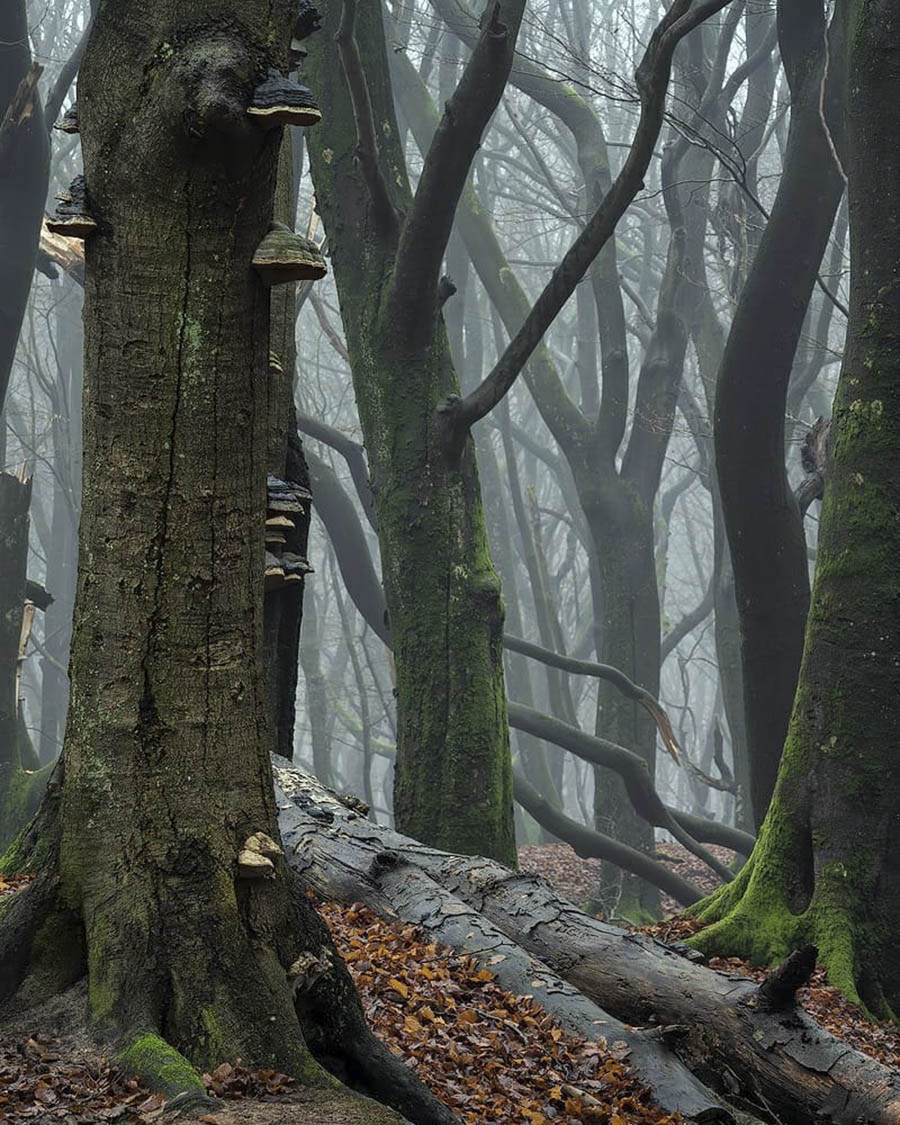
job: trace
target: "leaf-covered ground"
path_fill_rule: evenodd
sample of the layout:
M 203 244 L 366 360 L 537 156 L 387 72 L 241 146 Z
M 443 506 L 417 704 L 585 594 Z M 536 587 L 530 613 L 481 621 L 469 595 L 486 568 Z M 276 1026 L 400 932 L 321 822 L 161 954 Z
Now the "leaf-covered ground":
M 355 979 L 370 1023 L 391 1049 L 403 1057 L 467 1125 L 499 1121 L 529 1125 L 675 1125 L 679 1120 L 652 1107 L 628 1068 L 624 1045 L 586 1042 L 567 1035 L 527 997 L 509 995 L 498 987 L 489 971 L 434 943 L 414 927 L 381 921 L 364 908 L 321 903 L 320 908 Z M 68 1009 L 42 1027 L 20 1023 L 0 1031 L 0 1122 L 83 1125 L 109 1121 L 145 1125 L 171 1120 L 161 1100 L 115 1069 L 83 1038 L 75 1040 L 68 1030 L 83 1005 L 83 990 Z M 352 1107 L 315 1105 L 286 1078 L 270 1071 L 250 1072 L 228 1059 L 206 1079 L 213 1106 L 177 1119 L 185 1125 L 328 1125 L 352 1125 Z M 805 1007 L 836 1034 L 890 1066 L 900 1069 L 900 1033 L 871 1025 L 818 974 L 800 996 Z M 563 893 L 579 903 L 593 894 L 593 868 L 563 844 L 521 849 L 521 866 L 540 872 Z M 695 921 L 673 918 L 659 923 L 651 932 L 664 940 L 681 940 L 698 926 Z M 667 844 L 681 873 L 694 880 L 706 879 L 698 860 Z M 711 963 L 727 972 L 755 972 L 736 959 Z M 0 880 L 0 896 L 17 888 Z

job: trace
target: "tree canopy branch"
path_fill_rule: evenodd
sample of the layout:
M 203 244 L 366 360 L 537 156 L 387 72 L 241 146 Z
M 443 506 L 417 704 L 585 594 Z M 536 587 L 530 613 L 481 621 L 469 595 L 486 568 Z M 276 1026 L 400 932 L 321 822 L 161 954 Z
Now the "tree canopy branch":
M 641 105 L 640 119 L 625 164 L 583 231 L 568 250 L 514 338 L 482 384 L 463 399 L 449 397 L 438 407 L 438 424 L 444 431 L 445 446 L 450 456 L 457 456 L 470 427 L 495 407 L 512 386 L 533 351 L 615 229 L 617 224 L 642 186 L 662 124 L 673 53 L 680 39 L 712 14 L 725 6 L 728 0 L 706 0 L 692 8 L 691 0 L 675 0 L 653 34 L 635 74 Z

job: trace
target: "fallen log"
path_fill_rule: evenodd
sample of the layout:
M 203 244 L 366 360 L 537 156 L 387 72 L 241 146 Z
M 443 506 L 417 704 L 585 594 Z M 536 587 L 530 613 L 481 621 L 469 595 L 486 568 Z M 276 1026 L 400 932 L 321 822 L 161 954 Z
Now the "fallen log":
M 370 821 L 354 808 L 349 808 L 313 778 L 285 765 L 285 759 L 276 759 L 276 792 L 282 841 L 290 865 L 318 896 L 346 902 L 361 902 L 381 916 L 421 925 L 434 939 L 476 958 L 509 992 L 530 995 L 569 1032 L 594 1040 L 601 1037 L 627 1051 L 627 1060 L 659 1104 L 700 1125 L 735 1123 L 738 1119 L 655 1037 L 618 1021 L 502 933 L 474 907 L 448 891 L 416 861 L 429 854 L 440 862 L 447 854 L 429 849 Z
M 489 859 L 449 855 L 426 847 L 370 821 L 285 760 L 276 759 L 276 781 L 291 792 L 278 794 L 280 824 L 289 862 L 318 894 L 346 901 L 362 901 L 378 913 L 423 925 L 438 939 L 483 961 L 509 990 L 526 991 L 571 1030 L 629 1044 L 631 1064 L 662 1106 L 697 1122 L 749 1120 L 741 1113 L 803 1125 L 830 1121 L 836 1125 L 900 1125 L 900 1076 L 830 1035 L 798 1008 L 759 1004 L 758 987 L 746 978 L 716 974 L 659 941 L 623 931 L 587 916 L 535 876 L 514 872 Z

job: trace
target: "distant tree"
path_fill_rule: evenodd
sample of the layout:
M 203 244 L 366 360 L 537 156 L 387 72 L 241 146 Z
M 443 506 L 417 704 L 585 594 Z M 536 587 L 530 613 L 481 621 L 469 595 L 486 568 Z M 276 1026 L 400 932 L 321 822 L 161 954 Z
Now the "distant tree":
M 840 15 L 846 37 L 848 158 L 851 265 L 850 312 L 847 345 L 834 409 L 832 457 L 823 504 L 817 562 L 798 689 L 773 799 L 752 857 L 735 882 L 708 901 L 699 917 L 713 924 L 694 940 L 703 950 L 747 955 L 766 963 L 805 943 L 814 943 L 832 983 L 880 1017 L 900 1015 L 900 969 L 893 953 L 900 917 L 900 773 L 895 762 L 900 705 L 897 688 L 900 641 L 900 293 L 897 264 L 900 259 L 900 10 L 884 0 L 846 4 Z
M 791 96 L 791 120 L 777 196 L 734 314 L 718 377 L 715 404 L 716 470 L 733 566 L 740 629 L 752 808 L 756 825 L 762 821 L 773 789 L 797 683 L 809 597 L 808 561 L 802 514 L 794 497 L 785 466 L 785 416 L 789 382 L 807 310 L 844 187 L 834 145 L 842 145 L 843 63 L 839 41 L 828 47 L 824 9 L 818 0 L 779 4 L 779 39 Z

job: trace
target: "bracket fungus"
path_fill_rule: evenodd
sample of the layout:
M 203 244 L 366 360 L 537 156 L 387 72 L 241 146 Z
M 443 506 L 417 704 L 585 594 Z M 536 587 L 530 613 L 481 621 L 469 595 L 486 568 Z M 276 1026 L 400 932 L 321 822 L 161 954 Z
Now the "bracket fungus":
M 47 220 L 46 227 L 52 233 L 72 238 L 84 239 L 97 230 L 97 224 L 89 212 L 85 177 L 79 174 L 71 183 L 68 191 L 57 194 L 58 205 L 54 217 Z
M 78 134 L 79 130 L 77 106 L 77 103 L 73 103 L 66 111 L 60 119 L 54 123 L 53 128 L 67 134 Z
M 331 970 L 333 966 L 330 952 L 327 947 L 322 946 L 319 958 L 311 952 L 303 952 L 291 965 L 287 975 L 295 998 L 300 993 L 308 990 L 323 976 Z
M 315 5 L 309 0 L 300 0 L 298 6 L 292 34 L 295 40 L 302 41 L 321 29 L 321 17 Z
M 272 878 L 276 874 L 273 860 L 283 854 L 282 848 L 264 832 L 257 832 L 248 837 L 240 851 L 237 859 L 238 875 L 243 878 Z
M 322 116 L 311 90 L 285 77 L 276 69 L 270 68 L 263 82 L 255 88 L 247 113 L 266 128 L 282 124 L 308 126 L 316 124 Z
M 324 258 L 315 244 L 310 240 L 294 233 L 285 224 L 273 223 L 269 231 L 257 248 L 252 259 L 252 265 L 264 283 L 269 286 L 300 280 L 318 280 L 327 275 L 327 266 Z

